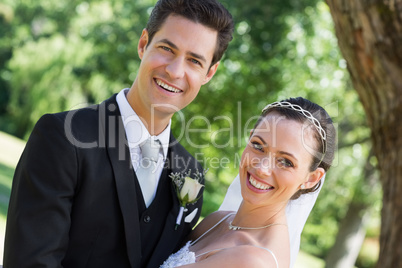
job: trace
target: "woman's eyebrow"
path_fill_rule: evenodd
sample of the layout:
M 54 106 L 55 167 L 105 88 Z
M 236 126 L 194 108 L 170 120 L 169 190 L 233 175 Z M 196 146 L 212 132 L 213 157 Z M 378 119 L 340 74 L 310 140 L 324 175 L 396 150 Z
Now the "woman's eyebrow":
M 257 134 L 253 135 L 253 136 L 258 138 L 262 141 L 263 145 L 268 146 L 268 145 L 262 137 Z
M 293 154 L 285 151 L 279 151 L 278 153 L 285 155 L 287 155 L 295 159 L 297 159 Z
M 284 151 L 278 151 L 279 154 L 287 155 L 295 159 L 297 159 L 292 153 Z M 257 134 L 252 136 L 259 138 L 257 139 L 260 139 L 264 146 L 270 147 L 269 146 L 265 140 L 260 136 Z

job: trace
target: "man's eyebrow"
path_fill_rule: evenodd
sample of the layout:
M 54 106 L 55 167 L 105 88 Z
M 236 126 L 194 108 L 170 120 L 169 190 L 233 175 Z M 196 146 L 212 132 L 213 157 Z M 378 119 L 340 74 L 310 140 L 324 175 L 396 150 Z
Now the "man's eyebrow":
M 188 52 L 186 53 L 193 57 L 201 61 L 206 62 L 207 62 L 206 58 L 202 55 L 192 52 Z M 164 43 L 177 50 L 178 48 L 174 43 L 167 39 L 162 39 L 158 42 L 160 42 Z
M 173 43 L 169 40 L 167 39 L 161 39 L 159 42 L 165 43 L 174 49 L 178 49 L 178 47 Z
M 204 62 L 207 62 L 204 56 L 198 54 L 193 52 L 188 52 L 188 54 L 197 59 Z

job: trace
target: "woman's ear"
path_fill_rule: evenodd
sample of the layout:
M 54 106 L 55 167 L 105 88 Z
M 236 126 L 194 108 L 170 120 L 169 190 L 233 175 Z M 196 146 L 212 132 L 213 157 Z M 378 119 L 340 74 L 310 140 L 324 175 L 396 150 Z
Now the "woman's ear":
M 325 174 L 325 170 L 322 168 L 320 167 L 315 170 L 309 173 L 308 178 L 308 179 L 304 184 L 305 188 L 309 189 L 314 187 L 323 177 Z

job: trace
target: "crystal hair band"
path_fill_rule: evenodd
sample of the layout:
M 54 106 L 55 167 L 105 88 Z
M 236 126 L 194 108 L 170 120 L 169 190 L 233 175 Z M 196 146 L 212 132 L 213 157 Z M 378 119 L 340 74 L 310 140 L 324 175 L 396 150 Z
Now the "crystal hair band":
M 324 129 L 322 127 L 319 121 L 308 111 L 304 109 L 300 106 L 295 104 L 290 103 L 290 102 L 283 101 L 281 102 L 275 102 L 267 105 L 262 111 L 262 113 L 272 108 L 283 108 L 293 110 L 300 113 L 308 119 L 314 125 L 320 136 L 322 141 L 323 149 L 322 155 L 321 155 L 319 164 L 317 165 L 320 165 L 323 160 L 325 156 L 326 150 L 326 133 Z
M 302 108 L 301 106 L 284 101 L 282 102 L 275 102 L 267 105 L 262 111 L 262 113 L 263 113 L 268 110 L 275 107 L 289 109 L 296 111 L 304 115 L 309 121 L 313 123 L 319 134 L 323 140 L 326 140 L 326 133 L 324 129 L 321 126 L 320 122 L 308 111 Z

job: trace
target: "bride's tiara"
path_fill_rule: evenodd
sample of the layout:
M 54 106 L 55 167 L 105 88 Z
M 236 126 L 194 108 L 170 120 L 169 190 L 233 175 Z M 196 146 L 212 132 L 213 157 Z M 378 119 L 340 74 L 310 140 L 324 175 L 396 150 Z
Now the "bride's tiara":
M 262 111 L 262 113 L 263 113 L 268 110 L 275 107 L 283 108 L 293 110 L 298 112 L 305 116 L 315 127 L 323 140 L 326 140 L 326 133 L 324 129 L 321 126 L 320 122 L 308 111 L 304 109 L 300 106 L 295 104 L 290 103 L 290 102 L 283 101 L 281 102 L 275 102 L 267 105 Z
M 322 155 L 320 163 L 323 159 L 326 151 L 326 133 L 324 129 L 322 127 L 319 121 L 308 111 L 304 109 L 300 106 L 286 101 L 282 101 L 280 102 L 276 102 L 266 105 L 262 111 L 262 113 L 263 113 L 272 108 L 283 108 L 293 110 L 301 114 L 307 118 L 315 127 L 321 137 L 323 145 L 323 155 Z

